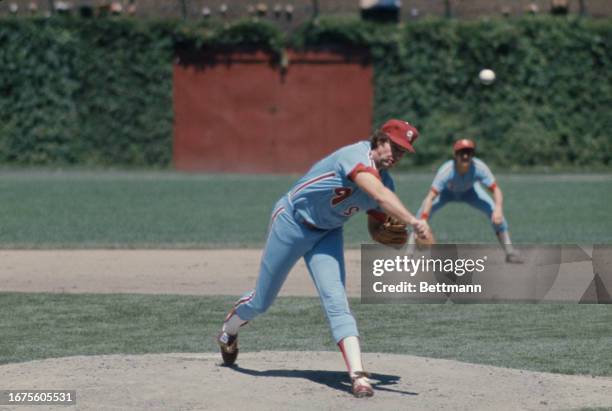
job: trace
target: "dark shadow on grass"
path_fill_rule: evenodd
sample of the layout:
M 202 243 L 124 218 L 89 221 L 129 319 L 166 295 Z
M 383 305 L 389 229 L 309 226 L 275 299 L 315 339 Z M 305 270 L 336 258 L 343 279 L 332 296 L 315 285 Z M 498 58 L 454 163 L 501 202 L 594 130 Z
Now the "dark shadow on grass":
M 348 376 L 346 372 L 337 371 L 282 369 L 259 371 L 240 367 L 239 365 L 235 365 L 228 367 L 236 371 L 250 376 L 265 377 L 298 378 L 309 380 L 343 392 L 350 391 L 351 384 Z M 391 388 L 387 387 L 397 385 L 400 379 L 400 376 L 372 373 L 370 379 L 373 379 L 373 384 L 374 390 L 391 392 L 403 395 L 418 395 L 418 393 Z

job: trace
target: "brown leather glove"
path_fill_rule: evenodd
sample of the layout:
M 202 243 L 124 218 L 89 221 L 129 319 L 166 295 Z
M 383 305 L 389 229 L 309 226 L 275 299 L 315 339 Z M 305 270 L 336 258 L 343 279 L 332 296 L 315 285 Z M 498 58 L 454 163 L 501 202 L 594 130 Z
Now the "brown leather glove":
M 401 248 L 406 242 L 408 238 L 407 226 L 394 218 L 389 216 L 383 224 L 379 228 L 373 237 L 375 241 L 388 246 L 396 248 Z

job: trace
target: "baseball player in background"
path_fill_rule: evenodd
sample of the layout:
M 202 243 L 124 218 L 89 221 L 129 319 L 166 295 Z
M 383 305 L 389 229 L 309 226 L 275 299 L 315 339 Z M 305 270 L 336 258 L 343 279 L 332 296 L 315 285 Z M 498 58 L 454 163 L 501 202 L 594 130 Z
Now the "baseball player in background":
M 460 139 L 453 145 L 454 158 L 444 163 L 438 170 L 431 187 L 422 204 L 417 214 L 421 219 L 428 220 L 439 210 L 449 202 L 464 202 L 486 214 L 490 221 L 500 243 L 504 249 L 507 263 L 519 263 L 523 262 L 518 252 L 513 248 L 508 229 L 508 224 L 503 213 L 503 194 L 488 166 L 481 159 L 474 157 L 476 147 L 475 142 L 469 139 Z M 415 243 L 415 237 L 411 234 L 408 241 L 408 255 L 414 253 Z M 493 194 L 493 200 L 484 190 L 481 185 L 487 188 Z
M 406 152 L 414 152 L 413 144 L 418 136 L 418 130 L 407 122 L 393 119 L 388 121 L 366 141 L 362 141 L 341 148 L 316 163 L 275 205 L 272 212 L 258 277 L 255 289 L 239 299 L 226 317 L 217 339 L 225 365 L 233 365 L 238 355 L 238 332 L 240 327 L 266 311 L 274 301 L 289 272 L 299 258 L 303 257 L 317 290 L 334 338 L 342 353 L 352 382 L 352 393 L 359 398 L 373 396 L 373 390 L 362 363 L 359 336 L 355 319 L 351 313 L 345 291 L 345 267 L 343 251 L 343 226 L 350 217 L 361 211 L 368 211 L 368 227 L 372 238 L 384 243 L 385 219 L 393 217 L 398 222 L 411 226 L 418 236 L 426 236 L 429 229 L 426 221 L 415 218 L 394 193 L 394 184 L 387 170 L 399 162 Z M 408 234 L 404 230 L 404 237 L 387 245 L 405 244 Z

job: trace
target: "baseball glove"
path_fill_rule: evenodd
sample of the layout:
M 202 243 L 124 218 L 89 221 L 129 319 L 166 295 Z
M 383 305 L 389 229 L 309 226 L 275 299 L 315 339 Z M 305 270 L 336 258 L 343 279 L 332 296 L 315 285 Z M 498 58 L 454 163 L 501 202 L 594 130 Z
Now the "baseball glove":
M 401 248 L 406 242 L 408 238 L 407 226 L 394 218 L 389 216 L 374 235 L 374 240 L 382 244 L 396 248 Z

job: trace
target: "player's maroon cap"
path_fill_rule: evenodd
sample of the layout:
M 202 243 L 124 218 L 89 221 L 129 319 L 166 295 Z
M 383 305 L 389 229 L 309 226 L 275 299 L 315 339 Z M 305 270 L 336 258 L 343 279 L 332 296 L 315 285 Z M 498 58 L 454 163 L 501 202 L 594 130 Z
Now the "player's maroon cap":
M 456 141 L 453 147 L 453 151 L 456 153 L 456 152 L 464 149 L 468 149 L 475 150 L 476 145 L 474 141 L 469 139 L 461 139 Z
M 418 130 L 413 126 L 407 122 L 395 119 L 390 119 L 382 126 L 381 130 L 388 135 L 393 142 L 410 152 L 414 153 L 415 151 L 413 144 L 419 136 Z

